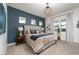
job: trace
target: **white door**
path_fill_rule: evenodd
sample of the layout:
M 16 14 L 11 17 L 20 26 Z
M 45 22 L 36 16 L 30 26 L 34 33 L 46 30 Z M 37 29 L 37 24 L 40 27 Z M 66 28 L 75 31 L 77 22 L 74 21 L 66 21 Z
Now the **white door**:
M 61 29 L 60 34 L 60 39 L 66 41 L 67 39 L 66 28 L 66 19 L 62 20 L 60 20 L 60 31 Z
M 57 38 L 58 35 L 60 36 L 60 40 L 62 40 L 66 41 L 67 40 L 67 36 L 66 27 L 66 16 L 62 16 L 54 18 L 54 27 L 53 25 L 54 29 L 54 34 Z M 57 32 L 59 28 L 60 32 L 59 35 L 58 32 Z

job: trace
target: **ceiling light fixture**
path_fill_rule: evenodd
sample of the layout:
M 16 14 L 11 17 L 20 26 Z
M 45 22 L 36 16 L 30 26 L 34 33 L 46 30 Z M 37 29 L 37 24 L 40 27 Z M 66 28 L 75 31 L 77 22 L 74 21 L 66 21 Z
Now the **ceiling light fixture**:
M 46 7 L 44 9 L 44 11 L 43 11 L 46 18 L 49 17 L 53 16 L 52 15 L 52 9 L 49 5 L 49 3 L 46 3 Z

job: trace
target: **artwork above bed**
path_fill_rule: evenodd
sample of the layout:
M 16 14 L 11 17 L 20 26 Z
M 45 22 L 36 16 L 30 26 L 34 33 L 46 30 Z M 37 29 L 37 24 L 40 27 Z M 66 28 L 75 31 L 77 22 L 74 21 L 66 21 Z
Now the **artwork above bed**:
M 6 29 L 6 13 L 4 7 L 2 3 L 0 3 L 0 34 L 1 34 L 5 33 Z

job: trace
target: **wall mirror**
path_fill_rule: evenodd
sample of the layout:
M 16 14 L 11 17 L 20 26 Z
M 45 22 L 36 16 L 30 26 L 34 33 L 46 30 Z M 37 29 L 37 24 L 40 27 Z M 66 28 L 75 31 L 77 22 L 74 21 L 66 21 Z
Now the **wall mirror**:
M 4 7 L 2 3 L 0 3 L 0 34 L 1 34 L 5 33 L 6 29 L 6 13 Z

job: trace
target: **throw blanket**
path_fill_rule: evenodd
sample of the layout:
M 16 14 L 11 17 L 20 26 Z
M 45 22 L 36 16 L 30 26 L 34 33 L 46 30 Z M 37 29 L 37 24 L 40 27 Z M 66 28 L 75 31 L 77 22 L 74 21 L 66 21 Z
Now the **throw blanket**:
M 45 36 L 52 35 L 52 33 L 45 33 L 45 34 L 33 35 L 30 37 L 34 42 L 37 38 Z

